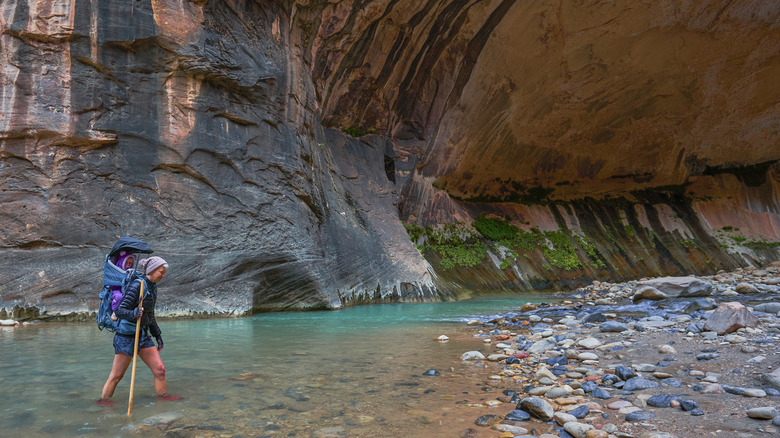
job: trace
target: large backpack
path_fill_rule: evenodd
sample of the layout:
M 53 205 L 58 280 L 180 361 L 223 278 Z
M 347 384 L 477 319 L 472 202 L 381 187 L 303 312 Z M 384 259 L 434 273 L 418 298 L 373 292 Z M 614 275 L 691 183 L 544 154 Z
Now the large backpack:
M 99 330 L 105 329 L 111 332 L 116 332 L 119 322 L 114 313 L 121 302 L 127 287 L 134 281 L 141 278 L 141 274 L 136 269 L 141 254 L 149 254 L 153 252 L 150 246 L 144 242 L 125 235 L 119 239 L 109 253 L 105 257 L 102 289 L 99 295 L 100 303 L 96 319 Z

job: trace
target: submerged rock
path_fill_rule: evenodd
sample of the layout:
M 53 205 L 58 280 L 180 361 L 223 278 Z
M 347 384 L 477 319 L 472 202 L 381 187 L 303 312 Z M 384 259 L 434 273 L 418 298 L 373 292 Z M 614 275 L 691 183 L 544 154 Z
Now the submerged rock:
M 465 353 L 461 356 L 461 360 L 481 360 L 485 359 L 485 357 L 481 352 L 477 351 L 470 351 Z

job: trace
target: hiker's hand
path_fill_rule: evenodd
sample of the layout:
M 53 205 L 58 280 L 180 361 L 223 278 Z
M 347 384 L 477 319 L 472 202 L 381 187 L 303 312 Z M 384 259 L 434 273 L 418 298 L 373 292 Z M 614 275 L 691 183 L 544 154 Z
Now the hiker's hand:
M 135 308 L 133 312 L 133 316 L 136 320 L 137 319 L 141 317 L 143 312 L 143 308 L 141 307 L 137 308 Z
M 163 348 L 163 341 L 161 335 L 160 335 L 155 338 L 157 343 L 157 351 L 161 351 Z

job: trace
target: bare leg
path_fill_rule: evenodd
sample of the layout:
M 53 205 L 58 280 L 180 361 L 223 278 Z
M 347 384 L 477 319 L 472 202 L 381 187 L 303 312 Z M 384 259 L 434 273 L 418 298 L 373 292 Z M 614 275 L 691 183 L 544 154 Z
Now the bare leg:
M 124 354 L 120 353 L 121 354 L 116 354 L 114 359 L 111 372 L 103 388 L 101 399 L 106 400 L 110 399 L 113 395 L 116 387 L 123 377 L 126 370 L 131 362 L 132 358 Z
M 167 393 L 167 385 L 165 375 L 165 368 L 156 347 L 150 347 L 139 350 L 139 357 L 145 362 L 152 372 L 154 376 L 154 381 L 155 391 L 157 395 L 163 395 Z

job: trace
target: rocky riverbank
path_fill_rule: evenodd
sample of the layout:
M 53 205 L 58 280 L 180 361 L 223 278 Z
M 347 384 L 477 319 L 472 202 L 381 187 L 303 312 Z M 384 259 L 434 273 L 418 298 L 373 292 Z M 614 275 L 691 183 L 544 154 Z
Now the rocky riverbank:
M 484 371 L 487 397 L 466 402 L 485 410 L 474 416 L 474 424 L 461 432 L 461 437 L 615 438 L 755 437 L 780 435 L 780 358 L 777 351 L 780 335 L 780 261 L 760 269 L 748 268 L 712 276 L 647 279 L 617 284 L 594 282 L 553 304 L 528 304 L 519 311 L 486 321 L 473 321 L 468 324 L 479 347 L 464 353 L 461 359 Z

